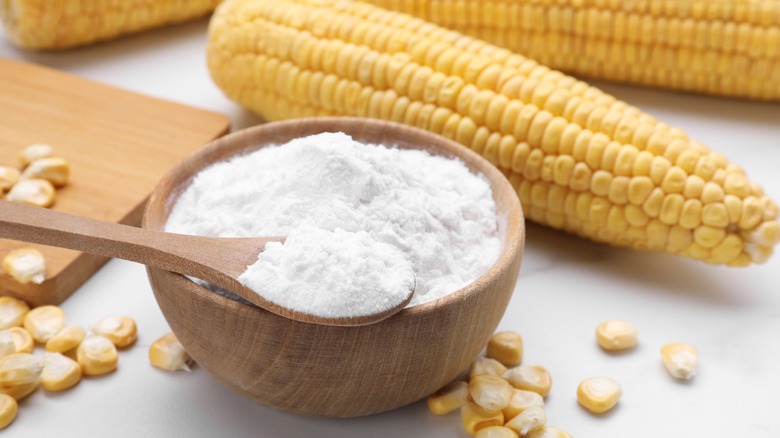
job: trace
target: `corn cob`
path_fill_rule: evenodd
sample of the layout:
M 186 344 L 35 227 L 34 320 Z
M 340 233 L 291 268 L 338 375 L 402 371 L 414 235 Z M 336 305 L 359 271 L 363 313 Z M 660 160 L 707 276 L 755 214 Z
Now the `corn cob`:
M 187 21 L 207 14 L 212 11 L 221 0 L 57 0 L 0 0 L 0 16 L 7 35 L 12 42 L 21 47 L 36 49 L 64 49 L 88 44 L 165 25 Z
M 348 0 L 227 0 L 217 10 L 209 26 L 208 63 L 213 80 L 231 98 L 270 120 L 307 116 L 346 115 L 386 119 L 421 127 L 455 140 L 477 152 L 499 167 L 517 190 L 528 219 L 600 242 L 681 255 L 711 263 L 738 266 L 764 262 L 780 238 L 777 205 L 734 164 L 673 128 L 595 88 L 509 51 L 407 15 Z
M 763 0 L 637 0 L 629 2 L 600 0 L 515 0 L 511 1 L 479 0 L 362 0 L 379 6 L 413 15 L 528 56 L 546 65 L 578 76 L 717 95 L 766 100 L 780 100 L 780 2 Z

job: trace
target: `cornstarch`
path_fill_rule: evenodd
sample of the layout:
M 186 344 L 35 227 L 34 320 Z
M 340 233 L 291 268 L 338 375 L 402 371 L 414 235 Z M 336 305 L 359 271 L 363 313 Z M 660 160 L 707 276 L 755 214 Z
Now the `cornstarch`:
M 416 280 L 415 293 L 408 307 L 437 299 L 459 289 L 479 277 L 496 261 L 500 250 L 495 205 L 489 184 L 483 176 L 472 173 L 462 161 L 433 155 L 421 150 L 409 150 L 361 143 L 342 133 L 324 133 L 297 139 L 281 146 L 271 146 L 209 166 L 196 175 L 173 208 L 165 228 L 169 232 L 219 237 L 287 236 L 285 243 L 269 243 L 253 265 L 249 266 L 238 280 L 272 302 L 297 311 L 322 316 L 360 316 L 391 308 L 397 293 L 406 293 L 404 288 Z

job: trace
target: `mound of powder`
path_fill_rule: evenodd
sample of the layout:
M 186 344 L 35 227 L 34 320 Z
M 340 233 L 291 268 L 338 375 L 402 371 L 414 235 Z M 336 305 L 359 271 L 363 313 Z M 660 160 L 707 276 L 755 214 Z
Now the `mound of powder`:
M 416 279 L 415 294 L 409 306 L 435 300 L 468 284 L 485 272 L 497 259 L 500 249 L 494 200 L 487 179 L 471 172 L 462 161 L 433 155 L 421 150 L 408 150 L 358 143 L 342 133 L 326 133 L 297 139 L 280 146 L 271 146 L 209 166 L 196 175 L 173 208 L 165 228 L 169 232 L 220 237 L 239 237 L 287 235 L 291 245 L 299 241 L 295 231 L 301 227 L 306 235 L 316 229 L 333 232 L 346 242 L 360 242 L 356 253 L 367 254 L 369 239 L 385 245 L 375 248 L 384 257 L 396 250 L 412 265 Z M 293 258 L 280 253 L 272 245 L 269 259 L 264 261 L 264 254 L 243 276 L 248 286 L 267 297 L 273 294 L 281 305 L 315 299 L 309 295 L 323 292 L 317 285 L 342 285 L 347 289 L 357 290 L 366 285 L 364 268 L 376 262 L 346 264 L 341 256 L 320 254 L 302 259 L 301 263 L 329 263 L 335 266 L 288 266 Z M 255 266 L 280 270 L 272 282 L 267 272 L 260 276 L 253 273 Z M 274 284 L 284 286 L 273 293 L 267 289 Z M 348 234 L 355 234 L 355 240 L 346 240 Z M 299 293 L 302 297 L 284 298 Z
M 375 240 L 365 231 L 347 232 L 340 229 L 329 231 L 307 226 L 302 226 L 291 231 L 283 244 L 276 242 L 268 243 L 255 264 L 250 265 L 238 281 L 251 289 L 258 291 L 268 300 L 301 312 L 327 317 L 349 317 L 381 313 L 404 302 L 415 284 L 415 276 L 411 264 L 401 252 L 392 246 Z

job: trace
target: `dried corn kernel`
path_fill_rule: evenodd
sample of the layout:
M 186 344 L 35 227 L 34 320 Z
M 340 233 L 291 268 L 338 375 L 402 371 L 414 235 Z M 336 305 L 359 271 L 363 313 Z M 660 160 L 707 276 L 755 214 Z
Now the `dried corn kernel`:
M 468 383 L 460 381 L 450 383 L 429 396 L 427 400 L 427 404 L 430 411 L 437 415 L 444 415 L 462 407 L 469 401 L 469 390 Z
M 510 420 L 526 409 L 533 406 L 544 407 L 544 401 L 541 395 L 535 392 L 517 389 L 513 389 L 512 396 L 510 399 L 509 404 L 504 408 L 502 410 L 506 421 Z
M 77 350 L 77 360 L 81 367 L 83 374 L 93 376 L 106 374 L 113 371 L 117 368 L 118 358 L 116 347 L 108 338 L 99 335 L 95 335 L 84 340 L 79 346 Z
M 628 322 L 620 320 L 610 320 L 599 324 L 596 329 L 596 336 L 598 344 L 604 349 L 610 351 L 616 351 L 628 349 L 633 347 L 637 344 L 638 330 Z
M 487 375 L 476 376 L 476 377 L 469 382 L 469 392 L 474 403 L 489 411 L 498 411 L 503 409 L 508 405 L 512 395 L 512 386 L 505 380 L 499 377 Z
M 32 337 L 29 332 L 25 329 L 20 327 L 13 327 L 8 330 L 11 335 L 13 341 L 15 345 L 15 351 L 18 353 L 32 353 L 34 346 L 34 341 Z
M 63 353 L 78 347 L 85 338 L 86 336 L 86 330 L 82 327 L 78 325 L 68 325 L 53 335 L 46 343 L 45 347 L 48 352 L 52 352 Z
M 10 167 L 4 166 L 0 166 L 0 195 L 11 189 L 20 179 L 20 173 L 17 169 Z
M 501 426 L 491 426 L 478 430 L 475 435 L 475 438 L 519 438 L 517 433 L 511 429 Z
M 492 336 L 488 344 L 486 353 L 487 357 L 492 358 L 497 360 L 506 366 L 515 366 L 521 364 L 523 353 L 523 343 L 522 338 L 517 332 L 510 331 L 496 333 Z
M 13 422 L 17 415 L 18 409 L 18 404 L 15 398 L 9 395 L 0 393 L 0 430 L 4 429 Z
M 16 352 L 16 346 L 13 340 L 10 330 L 0 330 L 0 358 L 7 356 Z
M 536 392 L 544 398 L 548 395 L 551 388 L 552 382 L 550 373 L 544 368 L 540 366 L 518 366 L 507 371 L 503 377 L 516 388 L 529 391 Z
M 482 375 L 491 375 L 500 377 L 506 372 L 507 368 L 503 364 L 496 360 L 491 358 L 479 357 L 471 365 L 469 371 L 469 378 L 472 379 L 477 376 Z
M 21 248 L 11 252 L 3 259 L 2 266 L 4 271 L 20 283 L 25 284 L 29 283 L 40 284 L 46 279 L 46 271 L 45 260 L 43 256 L 39 251 L 29 248 Z
M 48 181 L 44 179 L 23 179 L 13 186 L 5 197 L 9 201 L 27 204 L 40 207 L 49 207 L 53 205 L 55 201 L 55 190 L 53 185 Z
M 122 348 L 129 346 L 137 340 L 137 327 L 135 322 L 132 318 L 123 316 L 110 316 L 103 319 L 96 324 L 90 327 L 91 331 L 97 334 L 105 337 L 112 341 L 117 347 Z
M 65 318 L 64 313 L 59 307 L 51 305 L 45 305 L 33 309 L 25 316 L 23 324 L 25 329 L 29 332 L 35 341 L 44 344 L 58 332 L 64 328 L 65 324 Z
M 461 408 L 461 418 L 463 426 L 470 435 L 474 435 L 478 430 L 492 426 L 504 426 L 504 419 L 501 411 L 494 412 L 486 410 L 473 402 L 470 402 Z
M 532 431 L 524 438 L 571 438 L 571 435 L 557 428 L 549 426 L 545 426 L 543 427 Z
M 546 423 L 547 419 L 543 408 L 537 406 L 533 406 L 526 409 L 518 415 L 506 423 L 505 426 L 517 432 L 521 436 L 525 436 L 530 432 L 542 428 Z
M 0 393 L 8 394 L 18 400 L 23 398 L 33 392 L 37 388 L 40 383 L 40 377 L 43 367 L 41 359 L 28 353 L 15 353 L 0 359 Z
M 28 306 L 24 301 L 8 296 L 0 297 L 0 330 L 20 326 L 22 325 L 24 317 L 29 310 Z
M 698 353 L 696 349 L 688 344 L 676 343 L 670 343 L 665 345 L 661 349 L 661 355 L 665 366 L 671 375 L 675 378 L 684 380 L 688 380 L 692 378 L 696 375 L 698 364 Z
M 70 167 L 68 163 L 64 158 L 56 157 L 49 157 L 36 160 L 29 164 L 24 170 L 21 175 L 21 179 L 41 179 L 49 181 L 55 187 L 61 187 L 67 184 L 70 172 Z
M 622 390 L 619 384 L 612 379 L 601 377 L 587 379 L 580 383 L 577 392 L 577 399 L 580 405 L 593 413 L 600 414 L 608 411 L 616 405 L 622 395 Z
M 183 370 L 189 372 L 190 370 L 189 365 L 192 361 L 182 345 L 173 333 L 169 333 L 157 339 L 150 347 L 149 352 L 149 359 L 152 365 L 158 368 L 171 371 Z M 452 394 L 457 400 L 458 394 Z M 444 410 L 449 400 L 442 407 Z
M 50 145 L 46 144 L 32 144 L 24 149 L 20 152 L 19 157 L 22 166 L 26 166 L 35 161 L 38 160 L 49 157 L 53 154 L 53 149 Z
M 41 381 L 42 385 L 46 390 L 55 392 L 64 390 L 72 387 L 80 381 L 82 374 L 81 366 L 75 361 L 59 353 L 46 353 L 43 360 L 44 364 L 41 376 Z

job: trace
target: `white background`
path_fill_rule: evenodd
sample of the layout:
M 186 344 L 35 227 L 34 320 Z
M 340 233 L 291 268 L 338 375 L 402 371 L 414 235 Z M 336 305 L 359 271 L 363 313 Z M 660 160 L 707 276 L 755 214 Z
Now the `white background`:
M 577 437 L 780 437 L 780 341 L 780 255 L 763 266 L 738 269 L 716 267 L 661 254 L 640 253 L 597 245 L 529 224 L 525 259 L 515 294 L 499 328 L 519 331 L 525 338 L 525 364 L 545 365 L 553 374 L 553 390 L 547 401 L 548 421 Z M 112 375 L 86 379 L 69 392 L 54 394 L 40 390 L 22 402 L 17 420 L 3 436 L 157 437 L 174 436 L 223 437 L 465 437 L 457 414 L 437 418 L 420 402 L 382 415 L 344 420 L 309 418 L 279 412 L 248 401 L 226 389 L 197 367 L 191 374 L 162 372 L 149 366 L 146 350 L 155 339 L 169 330 L 154 300 L 142 266 L 113 260 L 63 305 L 69 321 L 90 324 L 109 314 L 130 315 L 138 321 L 140 336 L 136 345 L 120 354 L 120 368 Z M 210 80 L 205 66 L 206 20 L 73 51 L 58 53 L 22 52 L 0 38 L 0 56 L 46 65 L 113 85 L 228 114 L 235 130 L 258 123 L 260 119 L 227 100 Z M 612 85 L 597 84 L 618 97 L 683 130 L 746 168 L 750 177 L 761 184 L 774 199 L 780 199 L 780 105 L 729 100 Z M 588 414 L 575 403 L 576 386 L 583 378 L 606 375 L 621 383 L 625 393 L 617 409 L 601 417 Z M 617 317 L 631 321 L 641 329 L 640 346 L 626 354 L 608 355 L 595 345 L 593 330 L 600 321 Z M 700 349 L 700 374 L 690 383 L 678 383 L 667 375 L 659 359 L 659 347 L 670 340 L 688 342 Z

